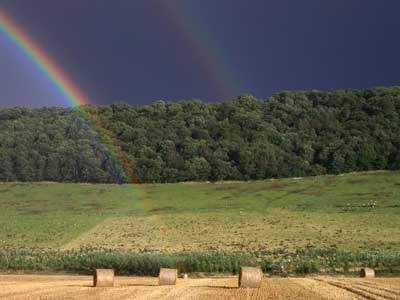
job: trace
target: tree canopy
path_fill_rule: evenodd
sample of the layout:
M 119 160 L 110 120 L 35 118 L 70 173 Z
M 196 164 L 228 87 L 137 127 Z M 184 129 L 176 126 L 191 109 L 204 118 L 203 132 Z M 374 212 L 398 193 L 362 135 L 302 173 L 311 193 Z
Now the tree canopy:
M 234 100 L 213 103 L 196 100 L 177 102 L 159 101 L 151 105 L 137 106 L 121 102 L 106 106 L 87 105 L 76 108 L 48 108 L 34 109 L 17 107 L 0 109 L 0 181 L 119 182 L 164 182 L 216 180 L 246 180 L 279 177 L 295 177 L 383 169 L 400 169 L 400 87 L 358 90 L 340 90 L 332 92 L 310 91 L 291 91 L 278 93 L 265 100 L 258 99 L 250 95 L 243 95 Z

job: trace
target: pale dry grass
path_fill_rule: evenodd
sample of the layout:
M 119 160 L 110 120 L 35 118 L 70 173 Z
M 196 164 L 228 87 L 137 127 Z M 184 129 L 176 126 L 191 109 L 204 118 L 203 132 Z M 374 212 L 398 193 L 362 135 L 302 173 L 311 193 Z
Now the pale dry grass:
M 211 299 L 222 300 L 259 300 L 263 299 L 270 300 L 335 300 L 358 300 L 362 299 L 383 300 L 387 299 L 392 300 L 400 299 L 397 293 L 400 285 L 400 279 L 352 279 L 323 277 L 319 278 L 264 278 L 261 289 L 237 289 L 237 277 L 219 278 L 207 278 L 183 280 L 179 279 L 176 286 L 157 286 L 157 278 L 142 277 L 116 277 L 115 288 L 91 288 L 92 276 L 45 276 L 23 275 L 0 275 L 0 300 L 75 300 L 79 299 L 98 300 L 112 300 L 116 299 L 139 300 L 173 299 L 178 300 L 207 300 Z
M 139 250 L 144 249 L 174 252 L 183 250 L 198 251 L 215 249 L 229 251 L 250 251 L 280 249 L 296 250 L 311 246 L 322 248 L 334 247 L 346 250 L 386 250 L 394 253 L 400 249 L 400 217 L 399 195 L 400 172 L 388 172 L 380 174 L 363 173 L 340 176 L 322 176 L 299 179 L 282 179 L 236 183 L 226 182 L 219 184 L 198 183 L 192 184 L 105 185 L 57 184 L 21 184 L 9 183 L 0 185 L 0 248 L 43 248 L 47 249 L 78 248 L 85 245 L 99 247 Z M 377 204 L 373 208 L 367 204 L 372 202 Z
M 372 244 L 377 233 L 373 226 L 363 224 L 363 220 L 355 220 L 353 217 L 333 214 L 325 215 L 309 213 L 288 212 L 281 209 L 274 209 L 268 215 L 237 211 L 235 213 L 222 211 L 181 212 L 177 213 L 164 211 L 157 213 L 152 212 L 147 215 L 138 215 L 115 217 L 109 218 L 78 238 L 65 245 L 64 249 L 79 248 L 83 246 L 100 247 L 115 249 L 146 250 L 168 252 L 221 250 L 226 251 L 254 251 L 266 249 L 282 248 L 295 250 L 309 246 L 326 247 L 333 245 L 355 248 L 368 242 Z M 387 232 L 381 233 L 379 243 L 384 244 L 394 243 L 397 238 L 395 227 L 392 231 L 387 228 Z M 369 222 L 373 222 L 375 217 L 371 216 Z

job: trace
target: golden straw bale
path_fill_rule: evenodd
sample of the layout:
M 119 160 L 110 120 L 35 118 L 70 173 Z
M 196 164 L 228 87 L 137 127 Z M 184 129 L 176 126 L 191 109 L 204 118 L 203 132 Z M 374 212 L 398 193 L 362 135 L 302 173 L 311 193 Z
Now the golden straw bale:
M 110 269 L 96 269 L 95 276 L 94 274 L 94 279 L 93 283 L 94 287 L 113 287 L 114 285 L 114 270 Z
M 242 267 L 240 268 L 239 281 L 239 287 L 242 288 L 257 288 L 261 287 L 262 277 L 263 279 L 263 274 L 261 268 L 251 267 Z
M 360 277 L 366 277 L 371 278 L 375 277 L 375 273 L 374 269 L 370 268 L 362 268 L 360 272 Z
M 177 280 L 177 269 L 160 268 L 159 279 L 159 285 L 175 285 Z

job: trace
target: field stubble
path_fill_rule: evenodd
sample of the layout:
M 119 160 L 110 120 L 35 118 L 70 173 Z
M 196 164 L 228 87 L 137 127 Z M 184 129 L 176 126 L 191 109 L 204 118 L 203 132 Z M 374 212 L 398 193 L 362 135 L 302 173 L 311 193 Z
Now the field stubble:
M 160 299 L 189 300 L 206 300 L 211 299 L 220 300 L 259 300 L 263 299 L 270 300 L 315 300 L 319 299 L 326 300 L 330 299 L 341 300 L 362 300 L 366 299 L 375 300 L 400 300 L 400 279 L 355 279 L 326 277 L 304 278 L 264 278 L 261 289 L 237 289 L 237 277 L 192 279 L 184 280 L 179 279 L 176 286 L 157 286 L 157 278 L 141 277 L 116 277 L 116 286 L 112 288 L 91 288 L 92 278 L 88 276 L 49 276 L 15 275 L 0 275 L 0 298 L 6 300 L 48 300 L 52 299 L 67 300 L 83 299 L 94 300 L 126 299 L 147 300 Z

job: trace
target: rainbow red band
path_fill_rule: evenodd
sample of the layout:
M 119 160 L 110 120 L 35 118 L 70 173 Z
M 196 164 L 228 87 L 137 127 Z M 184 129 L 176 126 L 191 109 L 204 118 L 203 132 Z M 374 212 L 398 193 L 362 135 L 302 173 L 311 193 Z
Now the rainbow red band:
M 90 103 L 88 98 L 67 76 L 51 57 L 35 43 L 33 39 L 26 34 L 6 13 L 0 9 L 0 31 L 4 32 L 17 46 L 23 50 L 23 51 L 47 77 L 52 83 L 56 85 L 60 92 L 65 98 L 71 106 L 77 106 Z
M 234 75 L 235 73 L 226 59 L 227 55 L 222 47 L 216 44 L 211 37 L 208 30 L 200 23 L 195 20 L 187 11 L 184 6 L 179 4 L 175 1 L 164 0 L 166 1 L 159 1 L 160 9 L 165 11 L 165 15 L 176 30 L 185 40 L 186 44 L 190 47 L 193 53 L 199 61 L 199 65 L 202 69 L 207 77 L 215 86 L 219 94 L 220 100 L 226 100 L 241 93 L 241 84 Z

